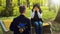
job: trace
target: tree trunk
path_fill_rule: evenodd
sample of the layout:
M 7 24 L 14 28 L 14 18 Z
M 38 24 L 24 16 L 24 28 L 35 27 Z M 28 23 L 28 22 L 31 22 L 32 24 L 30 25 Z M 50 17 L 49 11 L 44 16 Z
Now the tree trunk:
M 58 13 L 55 20 L 53 20 L 59 23 L 60 23 L 60 6 L 58 12 Z
M 49 11 L 51 11 L 50 4 L 51 6 L 51 0 L 48 0 L 48 3 Z
M 20 6 L 20 0 L 18 0 L 18 6 Z
M 56 7 L 55 2 L 54 4 L 52 0 L 48 0 L 48 4 L 49 10 L 50 12 L 53 8 L 54 12 L 56 12 Z M 54 6 L 51 6 L 52 5 Z
M 54 34 L 60 34 L 60 6 L 58 12 L 58 13 L 54 21 L 50 24 L 51 26 L 51 33 Z
M 6 6 L 5 10 L 2 11 L 2 17 L 6 17 L 14 15 L 13 14 L 13 9 L 12 4 L 12 0 L 6 0 Z
M 29 0 L 26 0 L 27 6 L 28 8 L 30 5 L 30 4 Z
M 1 5 L 1 0 L 0 1 L 0 7 Z
M 13 13 L 12 2 L 12 0 L 6 0 L 6 11 L 10 17 L 11 15 L 12 17 Z

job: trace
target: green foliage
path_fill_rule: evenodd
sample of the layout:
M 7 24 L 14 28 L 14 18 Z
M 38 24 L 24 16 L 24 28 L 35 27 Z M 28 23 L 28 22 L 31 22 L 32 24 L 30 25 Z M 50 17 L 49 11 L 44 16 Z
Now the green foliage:
M 18 16 L 19 14 L 19 8 L 17 6 L 12 9 L 14 9 L 13 14 L 14 16 Z
M 53 10 L 51 11 L 50 12 L 48 6 L 41 6 L 41 8 L 43 12 L 42 11 L 43 17 L 41 18 L 46 19 L 50 19 L 55 17 L 57 13 L 56 14 Z M 40 5 L 44 4 L 48 4 L 48 0 L 44 0 L 44 3 L 43 0 L 29 0 L 30 4 L 30 8 L 28 7 L 26 7 L 26 17 L 30 17 L 30 12 L 32 8 L 34 3 L 39 3 Z M 19 11 L 18 0 L 12 0 L 13 12 L 13 17 L 18 16 L 19 16 Z M 6 5 L 6 0 L 2 0 L 2 6 L 0 6 L 0 13 L 5 9 Z M 26 0 L 20 0 L 20 4 L 25 4 L 23 5 L 27 6 Z M 59 9 L 55 9 L 57 10 Z M 59 11 L 57 11 L 57 12 L 58 12 Z
M 0 11 L 4 10 L 4 7 L 0 6 Z

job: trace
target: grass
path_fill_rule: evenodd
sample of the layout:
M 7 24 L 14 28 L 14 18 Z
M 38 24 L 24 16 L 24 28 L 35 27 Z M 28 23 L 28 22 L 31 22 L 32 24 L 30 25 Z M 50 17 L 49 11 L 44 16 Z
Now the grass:
M 1 25 L 0 27 L 0 34 L 4 33 L 2 31 Z

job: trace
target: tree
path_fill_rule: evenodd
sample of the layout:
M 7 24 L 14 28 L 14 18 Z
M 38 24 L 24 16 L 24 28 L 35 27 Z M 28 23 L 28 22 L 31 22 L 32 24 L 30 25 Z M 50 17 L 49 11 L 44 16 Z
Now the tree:
M 48 3 L 49 11 L 51 11 L 50 4 L 51 6 L 51 0 L 48 0 Z
M 48 0 L 48 4 L 49 10 L 50 12 L 53 8 L 54 12 L 56 12 L 56 6 L 54 2 L 53 4 L 53 0 Z M 52 7 L 50 6 L 53 5 Z
M 53 21 L 55 21 L 59 23 L 60 23 L 60 5 L 59 8 L 58 13 L 55 20 Z
M 60 6 L 58 12 L 58 13 L 55 19 L 51 24 L 51 32 L 57 34 L 57 33 L 60 34 Z
M 9 16 L 12 16 L 13 14 L 13 9 L 12 4 L 12 0 L 6 0 L 6 11 L 7 11 Z
M 6 0 L 6 6 L 5 10 L 2 11 L 2 15 L 0 16 L 7 16 L 5 17 L 9 16 L 12 16 L 13 14 L 13 9 L 12 4 L 12 0 Z
M 27 6 L 28 8 L 30 5 L 30 4 L 29 0 L 26 0 Z
M 0 1 L 0 7 L 1 5 L 1 0 Z
M 20 6 L 20 0 L 18 0 L 18 6 Z

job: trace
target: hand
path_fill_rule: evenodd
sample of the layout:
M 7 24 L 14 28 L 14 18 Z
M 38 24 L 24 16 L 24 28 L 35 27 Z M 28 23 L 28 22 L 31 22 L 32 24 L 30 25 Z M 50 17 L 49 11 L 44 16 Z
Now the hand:
M 25 30 L 21 28 L 19 30 L 21 33 Z
M 39 9 L 36 10 L 39 11 Z
M 33 11 L 39 11 L 39 9 L 33 9 Z
M 33 9 L 34 12 L 37 10 Z

